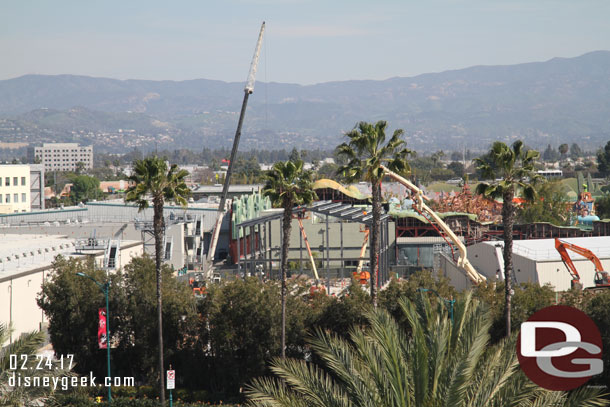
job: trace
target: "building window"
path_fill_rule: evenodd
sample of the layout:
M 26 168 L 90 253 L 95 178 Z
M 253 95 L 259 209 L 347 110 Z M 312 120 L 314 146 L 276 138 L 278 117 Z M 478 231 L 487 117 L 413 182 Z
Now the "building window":
M 26 186 L 26 177 L 21 177 L 21 184 L 22 186 Z
M 15 193 L 13 197 L 14 197 L 14 203 L 18 203 L 19 202 L 18 199 L 18 193 Z
M 5 186 L 10 186 L 10 177 L 5 177 Z
M 5 199 L 6 203 L 10 203 L 10 194 L 6 194 Z
M 0 205 L 2 203 L 3 197 L 1 193 L 0 196 Z
M 13 177 L 13 184 L 14 186 L 18 186 L 18 177 Z
M 22 193 L 21 196 L 21 200 L 24 204 L 27 201 L 26 194 L 27 193 Z

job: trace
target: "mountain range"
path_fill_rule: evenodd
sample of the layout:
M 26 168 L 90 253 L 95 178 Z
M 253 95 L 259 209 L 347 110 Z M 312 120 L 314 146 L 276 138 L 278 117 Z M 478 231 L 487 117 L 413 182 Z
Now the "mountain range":
M 520 138 L 533 147 L 577 142 L 583 148 L 594 149 L 610 140 L 610 51 L 597 51 L 573 58 L 555 58 L 548 61 L 502 66 L 478 66 L 457 70 L 381 80 L 340 81 L 308 85 L 258 82 L 249 102 L 240 149 L 263 148 L 332 148 L 343 140 L 343 132 L 350 130 L 359 121 L 387 120 L 391 128 L 404 128 L 409 147 L 421 151 L 464 149 L 483 150 L 494 140 L 510 141 Z M 194 148 L 229 146 L 232 142 L 243 95 L 243 84 L 202 79 L 182 81 L 120 80 L 69 75 L 28 75 L 0 82 L 0 142 L 26 142 L 31 144 L 54 141 L 74 141 L 89 143 L 109 152 L 121 152 L 127 147 L 153 148 L 165 146 Z M 115 141 L 104 140 L 104 135 L 113 135 Z

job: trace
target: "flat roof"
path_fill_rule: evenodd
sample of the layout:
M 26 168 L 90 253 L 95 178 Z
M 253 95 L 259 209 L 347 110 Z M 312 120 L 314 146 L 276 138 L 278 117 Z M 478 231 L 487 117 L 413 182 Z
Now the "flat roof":
M 104 250 L 86 251 L 79 253 L 75 252 L 76 239 L 60 235 L 4 234 L 0 234 L 0 282 L 9 277 L 32 271 L 49 268 L 57 255 L 62 255 L 68 257 L 78 257 L 89 254 L 93 254 L 97 255 L 104 254 Z M 135 241 L 121 241 L 121 248 L 127 248 L 133 246 Z
M 513 253 L 517 254 L 535 261 L 561 261 L 561 257 L 559 253 L 555 248 L 555 239 L 531 239 L 527 240 L 513 240 Z M 597 237 L 561 238 L 561 240 L 574 244 L 592 251 L 598 258 L 610 259 L 610 236 L 601 236 Z M 570 257 L 574 260 L 581 260 L 586 258 L 569 250 Z M 494 246 L 498 244 L 503 245 L 503 241 L 487 241 L 482 243 Z

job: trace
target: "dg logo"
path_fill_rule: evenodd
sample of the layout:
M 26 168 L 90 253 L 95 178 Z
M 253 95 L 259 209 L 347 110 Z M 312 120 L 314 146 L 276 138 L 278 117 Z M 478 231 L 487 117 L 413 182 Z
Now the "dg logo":
M 522 369 L 529 379 L 543 388 L 556 391 L 567 391 L 583 385 L 593 376 L 602 373 L 603 369 L 602 352 L 602 338 L 596 325 L 583 311 L 567 306 L 551 306 L 538 311 L 522 324 L 517 343 L 517 351 L 518 359 Z

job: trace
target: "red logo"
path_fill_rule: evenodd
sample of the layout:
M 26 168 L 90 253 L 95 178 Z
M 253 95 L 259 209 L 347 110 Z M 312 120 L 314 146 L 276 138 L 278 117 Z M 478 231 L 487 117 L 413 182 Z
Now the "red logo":
M 596 325 L 583 311 L 567 306 L 551 306 L 538 311 L 522 324 L 517 343 L 517 354 L 522 370 L 536 384 L 544 388 L 555 391 L 567 391 L 583 385 L 593 376 L 603 372 L 602 349 L 602 338 Z

